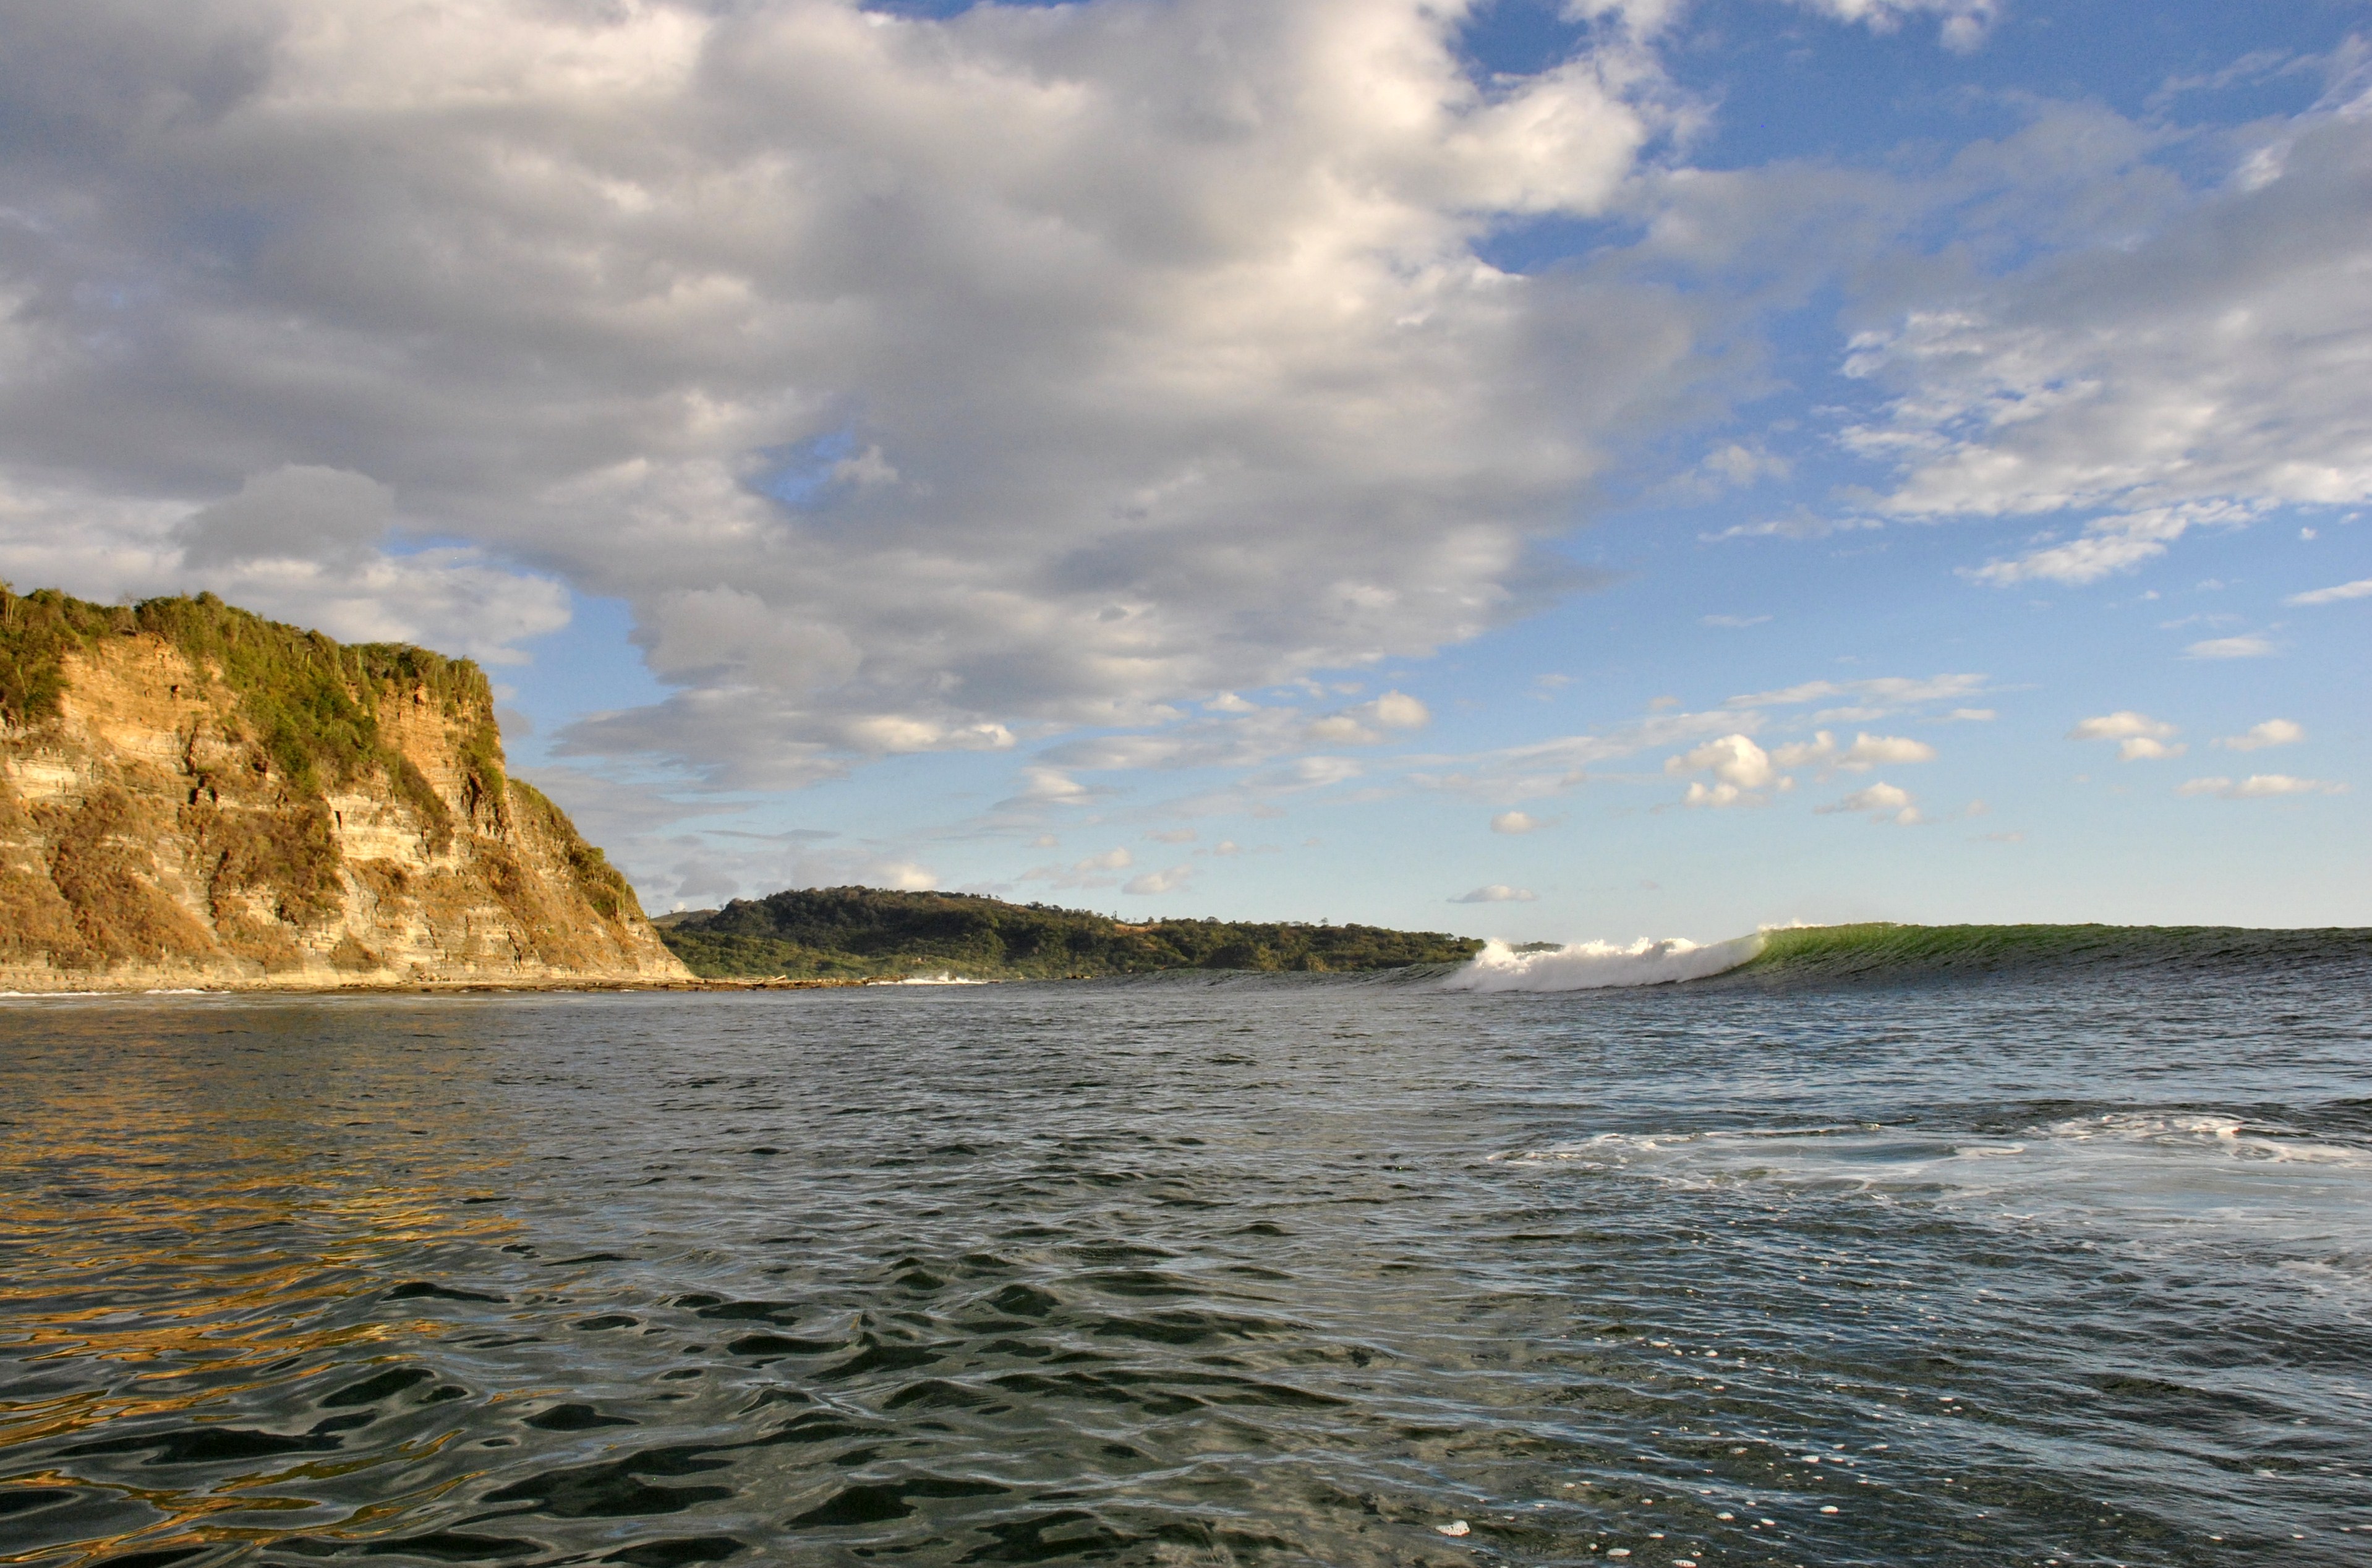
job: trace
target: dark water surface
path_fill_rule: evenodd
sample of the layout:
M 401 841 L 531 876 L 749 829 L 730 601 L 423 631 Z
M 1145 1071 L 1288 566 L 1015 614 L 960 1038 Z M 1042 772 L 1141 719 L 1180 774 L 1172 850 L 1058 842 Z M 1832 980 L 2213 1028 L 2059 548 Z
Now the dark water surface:
M 0 1562 L 855 1562 L 1886 1564 L 2372 1563 L 2372 990 L 2355 961 L 2102 982 L 2077 975 L 1773 994 L 1738 988 L 1471 996 L 1404 981 L 1110 982 L 713 996 L 19 1002 L 0 1006 Z

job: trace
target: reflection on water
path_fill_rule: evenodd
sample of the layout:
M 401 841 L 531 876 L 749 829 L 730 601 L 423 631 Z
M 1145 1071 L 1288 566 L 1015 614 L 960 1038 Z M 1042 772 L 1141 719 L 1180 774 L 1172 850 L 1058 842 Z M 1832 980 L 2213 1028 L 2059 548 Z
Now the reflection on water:
M 0 1562 L 1113 1562 L 1799 1563 L 2355 1562 L 2372 1557 L 2372 1061 L 2362 974 L 2295 972 L 2250 985 L 2204 978 L 2148 1015 L 2065 981 L 1774 997 L 1677 992 L 1490 997 L 1324 981 L 1018 986 L 735 996 L 39 1003 L 0 1010 Z

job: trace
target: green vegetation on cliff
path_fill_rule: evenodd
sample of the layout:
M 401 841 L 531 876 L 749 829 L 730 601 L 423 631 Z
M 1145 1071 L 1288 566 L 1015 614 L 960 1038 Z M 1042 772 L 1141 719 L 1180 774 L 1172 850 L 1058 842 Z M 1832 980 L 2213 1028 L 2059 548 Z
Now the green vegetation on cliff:
M 736 900 L 721 910 L 659 918 L 660 937 L 695 973 L 704 977 L 861 978 L 939 973 L 979 979 L 1064 978 L 1195 969 L 1339 972 L 1461 961 L 1480 948 L 1480 941 L 1436 933 L 1408 933 L 1370 926 L 1169 920 L 1134 925 L 1095 913 L 956 893 L 906 892 L 844 887 L 783 891 L 756 900 Z
M 443 716 L 470 726 L 461 746 L 474 787 L 499 806 L 506 785 L 487 678 L 475 664 L 401 644 L 342 645 L 319 633 L 272 621 L 227 604 L 213 594 L 154 598 L 128 606 L 102 606 L 48 588 L 19 597 L 0 582 L 0 721 L 19 727 L 55 718 L 64 689 L 64 657 L 117 636 L 157 635 L 174 646 L 199 670 L 213 670 L 238 700 L 243 718 L 267 765 L 290 795 L 309 798 L 378 771 L 438 829 L 449 830 L 449 812 L 424 778 L 385 739 L 378 720 L 380 704 L 390 695 L 426 694 Z

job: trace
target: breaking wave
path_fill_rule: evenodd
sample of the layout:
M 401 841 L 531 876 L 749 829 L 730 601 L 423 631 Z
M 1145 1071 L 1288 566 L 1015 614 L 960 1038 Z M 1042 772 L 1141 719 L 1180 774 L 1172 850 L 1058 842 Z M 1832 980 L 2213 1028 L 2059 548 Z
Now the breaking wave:
M 1704 946 L 1683 939 L 1642 939 L 1627 947 L 1603 942 L 1587 942 L 1542 950 L 1519 951 L 1498 940 L 1490 941 L 1475 958 L 1443 980 L 1446 990 L 1555 992 L 1650 985 L 1708 978 L 1750 963 L 1764 949 L 1765 935 L 1760 934 Z
M 1779 988 L 1830 984 L 1934 982 L 2006 974 L 2083 971 L 2126 974 L 2162 970 L 2338 969 L 2372 978 L 2372 930 L 2028 924 L 1932 926 L 1863 923 L 1846 925 L 1772 927 L 1727 941 L 1701 945 L 1684 939 L 1640 940 L 1626 947 L 1603 941 L 1518 949 L 1495 940 L 1441 982 L 1446 989 L 1487 992 L 1560 992 L 1692 982 Z

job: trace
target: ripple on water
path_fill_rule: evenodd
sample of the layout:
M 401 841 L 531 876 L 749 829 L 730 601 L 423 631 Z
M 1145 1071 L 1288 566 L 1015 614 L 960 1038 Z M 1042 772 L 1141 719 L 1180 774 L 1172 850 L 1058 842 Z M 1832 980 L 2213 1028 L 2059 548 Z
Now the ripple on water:
M 892 1556 L 919 1562 L 1623 1561 L 1637 1562 L 2357 1562 L 2372 1355 L 2361 1295 L 2372 1143 L 2364 987 L 2289 971 L 2250 988 L 2206 981 L 2150 1016 L 2062 981 L 1911 993 L 1448 995 L 1420 985 L 1042 986 L 738 997 L 105 1004 L 1 1010 L 0 1558 L 23 1562 L 721 1562 Z

